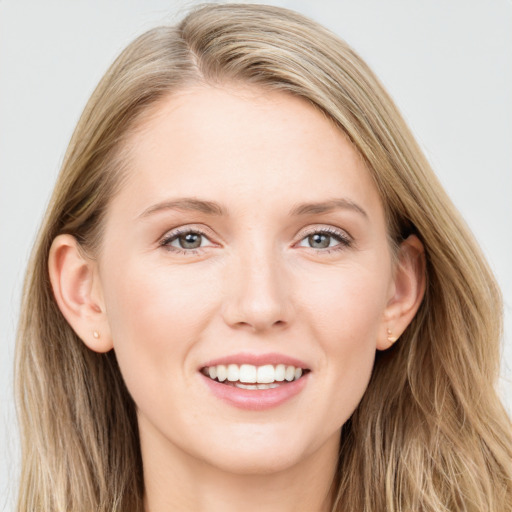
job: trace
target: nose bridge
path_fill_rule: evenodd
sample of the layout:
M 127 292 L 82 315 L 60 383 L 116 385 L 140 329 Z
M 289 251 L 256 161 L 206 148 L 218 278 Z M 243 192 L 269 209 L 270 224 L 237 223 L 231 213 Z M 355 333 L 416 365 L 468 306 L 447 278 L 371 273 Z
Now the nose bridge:
M 253 239 L 233 253 L 228 280 L 228 291 L 224 311 L 225 321 L 232 326 L 243 326 L 259 331 L 275 326 L 282 326 L 290 321 L 289 289 L 286 284 L 286 279 L 283 267 L 283 263 L 274 244 Z

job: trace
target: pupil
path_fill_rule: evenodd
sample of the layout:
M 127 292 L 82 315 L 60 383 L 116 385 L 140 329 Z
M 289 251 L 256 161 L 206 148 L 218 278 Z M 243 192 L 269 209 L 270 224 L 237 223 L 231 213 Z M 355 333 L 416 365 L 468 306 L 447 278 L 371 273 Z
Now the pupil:
M 316 234 L 309 236 L 309 241 L 310 245 L 316 249 L 324 249 L 329 246 L 331 240 L 329 235 L 324 235 L 320 233 L 314 233 Z
M 200 234 L 192 233 L 188 233 L 188 234 L 180 236 L 179 239 L 180 246 L 183 248 L 189 248 L 191 249 L 200 247 L 201 243 L 201 236 Z
M 311 247 L 316 248 L 325 248 L 329 247 L 330 243 L 330 236 L 328 235 L 317 233 L 318 234 L 310 235 L 308 238 Z

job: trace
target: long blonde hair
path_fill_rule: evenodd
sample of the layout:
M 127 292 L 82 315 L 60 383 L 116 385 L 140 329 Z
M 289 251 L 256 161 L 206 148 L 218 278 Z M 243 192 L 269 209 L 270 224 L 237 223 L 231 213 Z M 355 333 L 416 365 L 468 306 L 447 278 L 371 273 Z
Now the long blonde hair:
M 17 403 L 22 436 L 22 467 L 18 511 L 141 511 L 144 491 L 135 407 L 121 376 L 114 352 L 100 355 L 87 349 L 62 316 L 54 300 L 48 276 L 48 253 L 54 237 L 67 232 L 92 251 L 100 245 L 103 215 L 128 166 L 122 145 L 149 107 L 164 96 L 195 83 L 241 82 L 300 96 L 317 107 L 343 129 L 366 162 L 385 204 L 390 236 L 396 244 L 410 233 L 417 233 L 426 248 L 427 286 L 425 298 L 416 317 L 393 349 L 378 354 L 370 383 L 358 408 L 342 429 L 339 462 L 333 490 L 333 511 L 354 512 L 512 511 L 512 426 L 494 390 L 499 372 L 502 308 L 499 290 L 480 250 L 439 183 L 391 99 L 368 67 L 342 40 L 312 21 L 286 9 L 261 5 L 206 5 L 190 13 L 177 27 L 158 27 L 139 37 L 123 51 L 97 86 L 75 130 L 28 268 L 18 334 L 16 359 Z

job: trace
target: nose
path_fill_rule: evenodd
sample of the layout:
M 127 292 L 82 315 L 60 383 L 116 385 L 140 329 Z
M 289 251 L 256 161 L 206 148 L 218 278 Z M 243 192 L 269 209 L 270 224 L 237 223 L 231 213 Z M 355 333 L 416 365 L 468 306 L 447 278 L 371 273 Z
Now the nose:
M 233 328 L 244 329 L 255 332 L 261 332 L 277 328 L 283 328 L 289 324 L 292 316 L 292 304 L 290 300 L 290 284 L 282 265 L 278 262 L 278 257 L 270 250 L 250 253 L 242 257 L 235 257 L 228 271 L 225 300 L 223 306 L 223 317 L 225 322 Z

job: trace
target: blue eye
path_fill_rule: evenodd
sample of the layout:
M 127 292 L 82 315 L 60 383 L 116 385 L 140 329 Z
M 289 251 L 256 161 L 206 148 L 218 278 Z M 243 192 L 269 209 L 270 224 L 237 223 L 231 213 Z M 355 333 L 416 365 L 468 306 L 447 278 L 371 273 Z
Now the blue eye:
M 198 231 L 188 230 L 184 230 L 180 231 L 174 231 L 164 238 L 160 243 L 160 245 L 165 247 L 170 250 L 181 252 L 194 252 L 195 249 L 199 249 L 203 247 L 213 245 L 204 234 Z
M 188 232 L 190 233 L 180 235 L 175 238 L 169 245 L 174 246 L 178 246 L 183 249 L 193 249 L 201 247 L 203 236 L 198 233 Z
M 322 250 L 328 249 L 337 250 L 342 249 L 351 245 L 351 239 L 346 235 L 341 232 L 328 230 L 320 230 L 313 232 L 302 239 L 299 244 L 300 247 L 308 247 L 313 249 Z
M 195 254 L 204 247 L 215 246 L 208 238 L 205 234 L 198 230 L 186 229 L 180 229 L 169 233 L 160 241 L 160 245 L 171 252 L 186 254 Z M 313 249 L 319 252 L 326 253 L 333 251 L 341 250 L 352 245 L 352 239 L 345 232 L 332 229 L 317 229 L 316 231 L 312 231 L 301 239 L 297 246 Z

